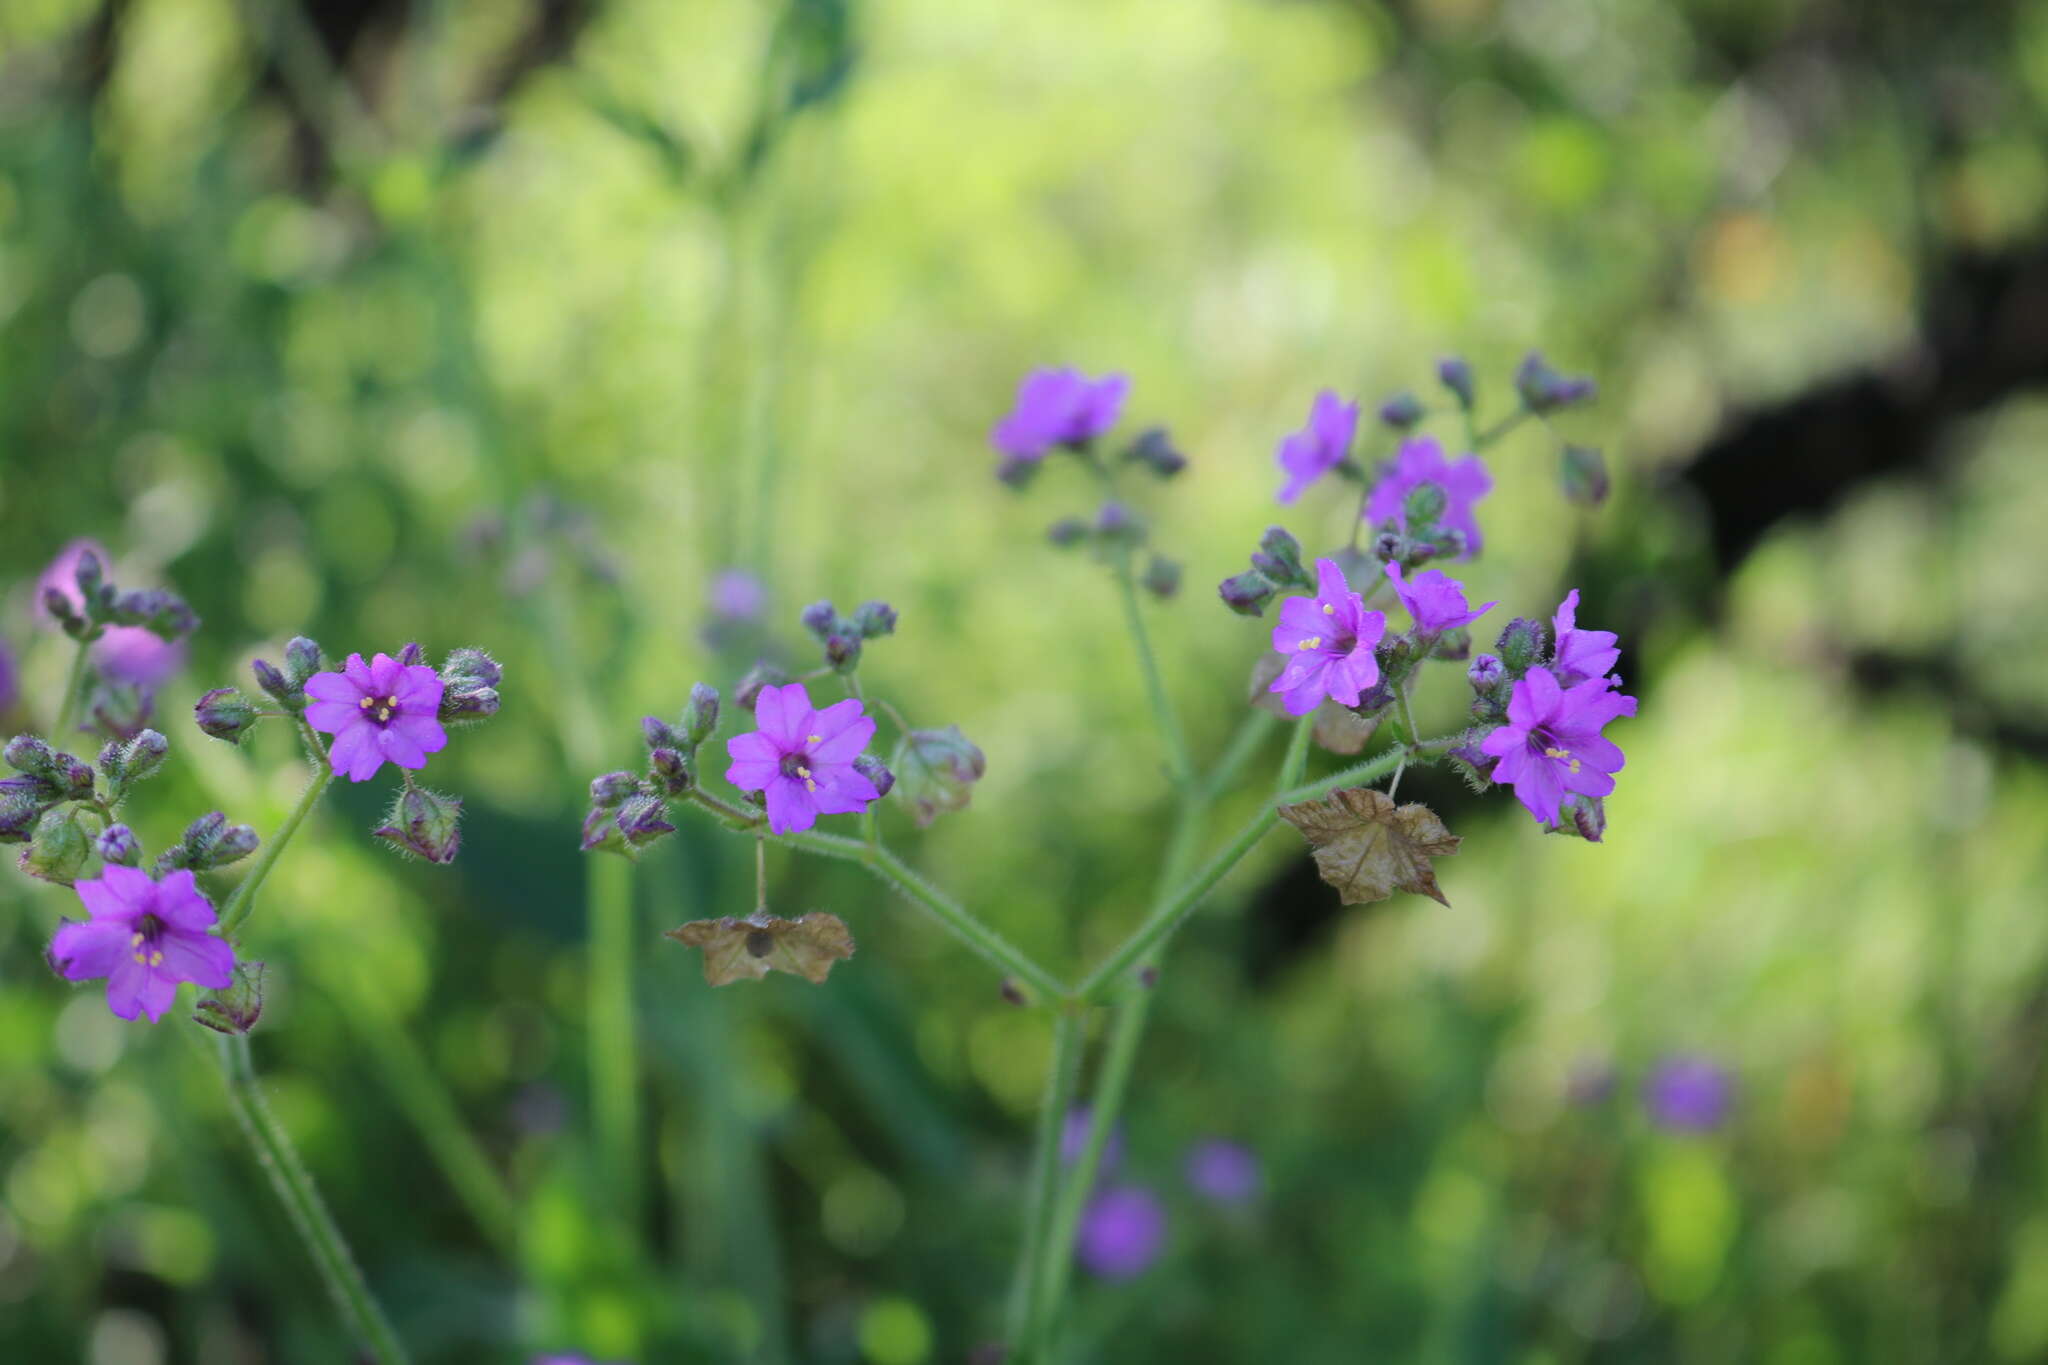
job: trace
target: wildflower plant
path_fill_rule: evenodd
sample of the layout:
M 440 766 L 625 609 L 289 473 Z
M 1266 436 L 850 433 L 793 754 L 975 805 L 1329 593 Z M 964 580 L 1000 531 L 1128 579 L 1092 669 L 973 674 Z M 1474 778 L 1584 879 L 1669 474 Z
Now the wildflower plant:
M 1591 382 L 1566 378 L 1533 355 L 1515 375 L 1516 407 L 1489 427 L 1478 425 L 1477 378 L 1462 360 L 1444 361 L 1438 377 L 1451 402 L 1433 410 L 1404 393 L 1377 408 L 1393 449 L 1376 463 L 1362 451 L 1360 403 L 1327 389 L 1277 450 L 1283 506 L 1307 499 L 1328 480 L 1352 484 L 1357 506 L 1347 542 L 1312 555 L 1281 525 L 1263 534 L 1246 569 L 1219 584 L 1220 601 L 1239 616 L 1275 615 L 1259 650 L 1246 640 L 1254 679 L 1242 730 L 1210 767 L 1196 764 L 1151 647 L 1144 599 L 1174 596 L 1182 567 L 1155 549 L 1142 483 L 1178 478 L 1189 462 L 1161 426 L 1115 436 L 1132 388 L 1127 376 L 1045 368 L 1027 376 L 991 433 L 998 480 L 1020 493 L 1058 463 L 1077 468 L 1087 493 L 1048 526 L 1047 541 L 1104 567 L 1120 599 L 1164 752 L 1176 810 L 1155 902 L 1122 943 L 1073 982 L 1030 958 L 910 865 L 884 840 L 882 815 L 891 796 L 919 827 L 965 807 L 987 759 L 956 726 L 918 728 L 862 679 L 871 647 L 900 628 L 896 610 L 872 601 L 848 613 L 819 600 L 797 616 L 818 651 L 808 670 L 758 663 L 735 682 L 729 707 L 712 684 L 697 683 L 679 720 L 644 719 L 645 767 L 597 775 L 581 833 L 584 851 L 632 860 L 693 812 L 753 841 L 757 892 L 752 913 L 687 922 L 667 936 L 700 952 L 711 985 L 759 980 L 777 970 L 821 984 L 855 949 L 842 919 L 816 909 L 791 918 L 767 903 L 770 847 L 859 863 L 1000 970 L 1005 998 L 1050 1009 L 1054 1039 L 1002 1342 L 1011 1362 L 1050 1360 L 1075 1259 L 1103 1278 L 1135 1276 L 1159 1254 L 1167 1230 L 1159 1201 L 1139 1185 L 1095 1186 L 1113 1161 L 1134 1060 L 1170 939 L 1219 881 L 1281 822 L 1303 834 L 1324 877 L 1348 905 L 1408 891 L 1448 903 L 1437 866 L 1462 844 L 1434 811 L 1396 796 L 1410 766 L 1450 764 L 1479 789 L 1508 788 L 1545 829 L 1598 841 L 1622 752 L 1602 731 L 1636 707 L 1611 671 L 1620 656 L 1613 633 L 1578 627 L 1576 590 L 1543 621 L 1511 619 L 1489 652 L 1473 655 L 1473 631 L 1496 608 L 1451 573 L 1481 556 L 1492 478 L 1481 452 L 1522 423 L 1591 400 Z M 1270 798 L 1236 835 L 1205 852 L 1207 816 L 1260 752 L 1277 716 L 1293 722 Z M 1447 735 L 1422 735 L 1410 699 L 1427 678 L 1456 670 L 1471 695 L 1471 725 Z M 1257 1192 L 1256 1162 L 1226 1143 L 1190 1167 L 1209 1197 L 1229 1203 Z M 1110 1016 L 1088 1102 L 1076 1103 L 1089 1026 L 1101 1006 Z M 1317 781 L 1304 780 L 1313 747 L 1355 757 L 1384 733 L 1380 751 Z M 1589 451 L 1563 445 L 1559 473 L 1568 496 L 1587 501 Z M 1450 437 L 1422 429 L 1432 417 L 1453 419 Z

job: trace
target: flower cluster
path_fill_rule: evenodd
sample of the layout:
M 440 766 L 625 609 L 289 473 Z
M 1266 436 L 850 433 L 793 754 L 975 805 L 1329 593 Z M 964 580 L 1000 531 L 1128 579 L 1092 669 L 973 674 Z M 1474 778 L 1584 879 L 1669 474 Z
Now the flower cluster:
M 86 647 L 87 674 L 83 710 L 92 728 L 109 739 L 130 739 L 146 727 L 153 714 L 156 691 L 185 661 L 184 639 L 199 626 L 199 619 L 180 598 L 164 589 L 121 590 L 107 578 L 108 552 L 94 541 L 73 540 L 47 565 L 36 586 L 36 600 L 43 619 Z

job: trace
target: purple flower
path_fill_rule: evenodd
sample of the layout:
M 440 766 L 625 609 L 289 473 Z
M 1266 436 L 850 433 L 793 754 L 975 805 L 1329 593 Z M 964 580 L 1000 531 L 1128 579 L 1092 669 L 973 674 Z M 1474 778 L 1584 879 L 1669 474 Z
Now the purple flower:
M 1360 595 L 1351 591 L 1341 569 L 1330 559 L 1317 560 L 1318 591 L 1315 598 L 1290 597 L 1283 604 L 1271 637 L 1274 649 L 1286 658 L 1285 666 L 1268 691 L 1283 694 L 1283 707 L 1291 716 L 1305 716 L 1327 697 L 1347 706 L 1357 705 L 1360 692 L 1378 682 L 1379 670 L 1373 651 L 1385 632 L 1384 614 L 1365 609 Z
M 1122 1280 L 1139 1275 L 1155 1261 L 1164 1243 L 1167 1216 L 1161 1202 L 1147 1190 L 1133 1185 L 1108 1188 L 1095 1196 L 1084 1211 L 1078 1233 L 1076 1251 L 1081 1263 L 1094 1274 L 1105 1279 Z
M 131 684 L 151 690 L 181 669 L 187 655 L 183 641 L 166 641 L 144 626 L 109 625 L 90 648 L 90 660 L 96 671 L 110 682 Z M 43 604 L 47 593 L 54 590 L 77 612 L 83 610 L 83 599 L 76 582 L 78 561 L 86 551 L 91 551 L 104 567 L 112 561 L 106 550 L 96 542 L 82 537 L 67 544 L 47 566 L 37 582 L 34 607 L 39 620 L 54 626 L 56 619 Z
M 1220 1139 L 1210 1139 L 1198 1143 L 1189 1151 L 1185 1164 L 1185 1174 L 1189 1184 L 1199 1194 L 1219 1204 L 1234 1205 L 1246 1203 L 1258 1195 L 1262 1180 L 1260 1165 L 1257 1155 L 1244 1145 Z
M 1086 1144 L 1092 1122 L 1092 1109 L 1082 1104 L 1071 1109 L 1064 1120 L 1059 1156 L 1063 1164 L 1071 1165 L 1079 1160 Z M 1120 1123 L 1111 1130 L 1098 1164 L 1098 1173 L 1104 1175 L 1112 1174 L 1120 1164 L 1124 1145 L 1123 1129 Z
M 1360 406 L 1344 402 L 1333 390 L 1324 389 L 1314 399 L 1306 426 L 1283 439 L 1276 452 L 1276 460 L 1287 480 L 1276 497 L 1281 504 L 1293 503 L 1306 487 L 1347 459 L 1355 432 Z
M 358 783 L 372 777 L 387 759 L 401 768 L 417 770 L 426 766 L 427 756 L 444 748 L 448 739 L 438 717 L 444 686 L 434 669 L 422 664 L 406 665 L 380 652 L 366 665 L 360 653 L 351 653 L 342 672 L 319 672 L 306 679 L 305 690 L 310 700 L 304 715 L 314 729 L 335 735 L 328 754 L 334 771 Z
M 855 768 L 855 762 L 877 729 L 858 699 L 850 698 L 816 711 L 803 684 L 762 687 L 753 712 L 758 729 L 726 741 L 732 762 L 725 779 L 743 791 L 765 792 L 770 829 L 779 835 L 811 829 L 819 814 L 854 813 L 881 797 L 871 780 Z
M 18 672 L 14 654 L 4 641 L 0 641 L 0 712 L 6 712 L 19 697 Z
M 1079 445 L 1099 435 L 1115 425 L 1130 384 L 1127 376 L 1114 373 L 1092 381 L 1076 368 L 1036 369 L 1020 383 L 1013 409 L 996 425 L 991 438 L 996 450 L 1014 460 L 1037 461 L 1056 445 Z
M 1580 595 L 1576 587 L 1565 596 L 1553 619 L 1555 641 L 1552 667 L 1561 686 L 1569 687 L 1586 679 L 1602 677 L 1611 670 L 1619 659 L 1616 632 L 1583 630 L 1575 627 L 1575 617 Z
M 1469 625 L 1498 603 L 1489 602 L 1476 609 L 1469 609 L 1462 584 L 1438 570 L 1432 569 L 1417 575 L 1412 583 L 1404 581 L 1399 564 L 1390 562 L 1386 566 L 1387 575 L 1393 582 L 1396 594 L 1413 619 L 1418 636 L 1434 637 L 1446 631 Z
M 69 981 L 108 978 L 107 1001 L 112 1014 L 129 1021 L 144 1013 L 155 1023 L 171 1006 L 179 983 L 189 981 L 210 989 L 226 989 L 232 982 L 235 956 L 230 943 L 207 932 L 217 921 L 213 906 L 199 893 L 192 871 L 180 869 L 159 882 L 137 869 L 112 864 L 99 879 L 78 881 L 74 887 L 90 916 L 86 921 L 66 921 L 55 934 L 48 953 L 53 966 Z
M 1564 690 L 1549 669 L 1535 666 L 1515 685 L 1508 704 L 1508 723 L 1488 733 L 1480 745 L 1482 752 L 1497 759 L 1491 780 L 1513 786 L 1517 797 L 1542 825 L 1556 825 L 1565 793 L 1603 797 L 1615 788 L 1612 775 L 1626 763 L 1621 749 L 1598 732 L 1614 718 L 1636 714 L 1636 699 L 1613 690 L 1613 679 L 1594 679 Z
M 1422 437 L 1404 443 L 1366 501 L 1365 519 L 1375 524 L 1392 521 L 1406 530 L 1404 502 L 1410 490 L 1429 482 L 1442 488 L 1446 501 L 1440 524 L 1463 535 L 1466 547 L 1460 558 L 1469 558 L 1482 548 L 1482 538 L 1473 513 L 1474 504 L 1492 488 L 1492 480 L 1478 455 L 1467 455 L 1454 462 L 1447 460 L 1440 444 L 1432 437 Z
M 1733 1080 L 1729 1073 L 1714 1061 L 1700 1056 L 1675 1056 L 1660 1062 L 1645 1082 L 1644 1099 L 1654 1124 L 1669 1131 L 1702 1132 L 1718 1128 L 1725 1120 L 1733 1102 Z
M 739 623 L 755 620 L 760 616 L 766 605 L 766 589 L 758 577 L 742 569 L 727 569 L 716 575 L 709 588 L 709 606 L 714 615 L 724 621 Z

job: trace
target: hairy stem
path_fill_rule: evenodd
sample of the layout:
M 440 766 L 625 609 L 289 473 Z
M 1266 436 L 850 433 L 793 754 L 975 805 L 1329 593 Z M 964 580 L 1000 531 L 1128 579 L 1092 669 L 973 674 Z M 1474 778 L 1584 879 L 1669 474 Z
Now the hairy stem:
M 76 720 L 77 707 L 82 693 L 90 646 L 90 640 L 80 640 L 77 645 L 59 701 L 59 707 L 52 735 L 59 747 L 63 746 Z
M 375 1365 L 405 1365 L 408 1356 L 363 1278 L 349 1248 L 281 1124 L 269 1110 L 254 1069 L 246 1035 L 220 1038 L 219 1059 L 231 1106 L 263 1168 L 349 1328 Z
M 635 935 L 632 870 L 626 859 L 595 855 L 586 860 L 590 954 L 587 1012 L 587 1044 L 596 1146 L 613 1209 L 628 1227 L 637 1227 L 641 1207 L 638 1143 L 640 1129 L 639 1072 L 634 1015 L 633 948 Z
M 1082 1017 L 1073 1009 L 1062 1009 L 1054 1023 L 1053 1048 L 1037 1121 L 1031 1183 L 1027 1199 L 1024 1240 L 1020 1253 L 1011 1297 L 1007 1338 L 1020 1348 L 1024 1361 L 1035 1361 L 1041 1347 L 1046 1256 L 1059 1194 L 1059 1158 L 1064 1119 L 1074 1100 L 1083 1043 Z
M 1194 781 L 1194 767 L 1177 717 L 1170 702 L 1144 620 L 1129 552 L 1124 550 L 1116 555 L 1115 574 L 1124 606 L 1129 632 L 1137 652 L 1149 702 L 1166 748 L 1169 770 L 1176 785 L 1183 786 Z
M 336 774 L 315 734 L 300 721 L 303 736 L 312 746 L 313 772 L 298 801 L 269 840 L 264 843 L 253 866 L 225 903 L 219 918 L 219 930 L 223 937 L 231 937 L 253 912 L 255 896 L 298 830 L 326 793 Z

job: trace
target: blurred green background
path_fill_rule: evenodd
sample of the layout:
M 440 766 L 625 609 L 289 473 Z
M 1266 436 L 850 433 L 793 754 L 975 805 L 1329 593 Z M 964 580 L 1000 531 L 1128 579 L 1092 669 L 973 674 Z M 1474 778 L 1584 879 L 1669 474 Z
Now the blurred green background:
M 1374 400 L 1464 352 L 1494 413 L 1530 347 L 1603 388 L 1563 429 L 1608 451 L 1616 496 L 1591 514 L 1560 499 L 1551 447 L 1526 432 L 1499 447 L 1474 592 L 1535 616 L 1579 585 L 1582 623 L 1620 629 L 1640 707 L 1604 847 L 1544 837 L 1504 793 L 1476 800 L 1435 771 L 1408 780 L 1467 840 L 1441 872 L 1450 910 L 1410 897 L 1341 913 L 1292 837 L 1265 843 L 1174 947 L 1134 1086 L 1122 1174 L 1166 1201 L 1167 1250 L 1141 1278 L 1077 1287 L 1073 1358 L 1112 1361 L 2024 1361 L 2048 1358 L 2048 775 L 2048 480 L 2048 8 L 1801 0 L 1051 0 L 1022 6 L 948 0 L 8 1 L 0 22 L 0 626 L 24 673 L 10 727 L 47 724 L 66 646 L 30 621 L 33 577 L 75 535 L 109 545 L 124 583 L 176 586 L 206 620 L 159 707 L 174 759 L 133 811 L 152 848 L 205 808 L 272 830 L 302 781 L 285 734 L 234 751 L 196 733 L 189 702 L 304 630 L 334 651 L 482 645 L 506 664 L 502 716 L 456 738 L 431 777 L 468 803 L 465 851 L 449 869 L 402 862 L 369 838 L 387 783 L 339 792 L 272 881 L 251 940 L 272 967 L 257 1064 L 372 1281 L 422 1362 L 515 1362 L 548 1348 L 622 1361 L 960 1361 L 999 1327 L 1046 1020 L 1002 1003 L 989 970 L 856 870 L 773 859 L 774 904 L 843 915 L 861 946 L 822 989 L 785 977 L 714 992 L 659 928 L 750 906 L 748 852 L 693 821 L 640 867 L 644 1237 L 626 1234 L 594 1198 L 586 1065 L 585 870 L 574 840 L 591 773 L 637 762 L 641 713 L 675 713 L 696 678 L 728 687 L 758 652 L 798 659 L 804 602 L 887 597 L 904 619 L 863 675 L 922 724 L 959 723 L 989 757 L 973 806 L 923 834 L 885 817 L 904 853 L 1062 975 L 1105 952 L 1141 914 L 1165 820 L 1157 741 L 1103 571 L 1043 543 L 1045 523 L 1091 507 L 1083 480 L 1056 469 L 1021 497 L 995 484 L 985 433 L 1034 364 L 1130 372 L 1132 421 L 1169 423 L 1193 468 L 1146 494 L 1157 545 L 1188 565 L 1184 593 L 1150 615 L 1198 754 L 1225 743 L 1265 632 L 1210 596 L 1274 515 L 1272 449 L 1325 384 Z M 64 891 L 0 878 L 0 1360 L 124 1365 L 345 1362 L 350 1350 L 182 1022 L 124 1026 L 42 964 Z M 1640 1099 L 1652 1066 L 1704 1054 L 1733 1073 L 1733 1111 L 1713 1132 L 1660 1132 Z M 1188 1192 L 1182 1154 L 1207 1135 L 1248 1143 L 1265 1164 L 1262 1197 L 1224 1212 Z M 768 585 L 765 619 L 708 632 L 713 577 L 736 567 Z M 1311 546 L 1342 539 L 1349 502 L 1322 489 L 1287 518 Z M 1457 724 L 1465 694 L 1449 669 L 1420 698 L 1425 730 Z M 1221 831 L 1266 787 L 1278 741 Z

